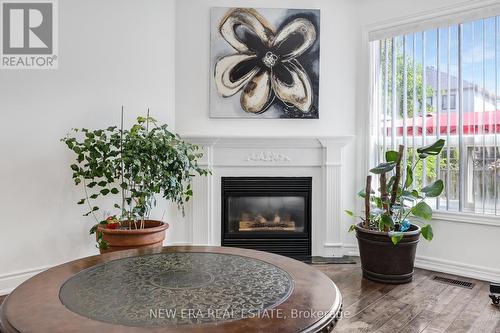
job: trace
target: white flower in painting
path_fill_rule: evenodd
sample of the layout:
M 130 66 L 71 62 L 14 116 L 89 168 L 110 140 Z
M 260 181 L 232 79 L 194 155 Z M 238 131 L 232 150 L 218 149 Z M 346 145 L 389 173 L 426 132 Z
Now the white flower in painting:
M 297 18 L 287 24 L 279 31 L 275 32 L 265 20 L 255 10 L 238 8 L 229 11 L 221 21 L 219 27 L 220 35 L 238 52 L 223 57 L 216 62 L 214 75 L 217 90 L 224 97 L 230 97 L 241 91 L 240 103 L 243 110 L 250 113 L 263 113 L 272 103 L 275 96 L 287 105 L 295 107 L 306 114 L 311 110 L 313 99 L 313 92 L 311 83 L 308 75 L 296 58 L 302 54 L 312 46 L 316 39 L 316 31 L 314 25 L 308 20 L 304 18 Z

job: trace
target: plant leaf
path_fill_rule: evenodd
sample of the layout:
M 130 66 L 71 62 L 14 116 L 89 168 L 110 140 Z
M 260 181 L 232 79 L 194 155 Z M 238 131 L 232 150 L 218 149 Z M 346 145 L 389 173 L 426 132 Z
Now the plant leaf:
M 365 189 L 360 190 L 357 194 L 359 196 L 357 197 L 365 198 L 366 196 Z M 373 190 L 370 191 L 371 194 L 375 194 L 375 191 Z
M 424 154 L 433 156 L 437 155 L 441 152 L 443 148 L 445 143 L 445 139 L 440 139 L 438 140 L 432 144 L 416 149 L 419 154 Z
M 386 162 L 396 162 L 399 154 L 397 151 L 390 150 L 385 153 L 385 156 Z
M 355 225 L 353 224 L 351 225 L 350 226 L 348 232 L 351 232 L 355 230 Z
M 426 159 L 429 155 L 425 153 L 421 153 L 418 155 L 420 159 Z
M 407 200 L 414 201 L 418 199 L 418 198 L 415 197 L 411 191 L 408 191 L 406 190 L 402 192 L 401 197 L 402 198 L 405 200 Z
M 107 241 L 103 240 L 100 240 L 98 243 L 98 248 L 100 249 L 104 249 L 102 250 L 108 249 L 109 245 Z
M 406 188 L 410 187 L 413 182 L 413 171 L 411 166 L 407 166 L 406 178 L 404 187 Z
M 424 226 L 421 229 L 422 236 L 427 240 L 430 241 L 433 239 L 433 231 L 431 225 L 428 224 Z
M 396 179 L 396 176 L 392 176 L 389 180 L 389 182 L 387 184 L 387 189 L 392 189 Z
M 430 220 L 432 217 L 432 209 L 428 204 L 423 201 L 422 201 L 412 208 L 411 212 L 416 216 L 422 218 L 426 220 Z
M 428 185 L 421 189 L 422 192 L 426 194 L 427 197 L 438 197 L 442 192 L 444 188 L 444 184 L 442 180 L 438 180 Z
M 380 220 L 379 223 L 379 230 L 383 232 L 386 226 L 390 229 L 392 229 L 394 226 L 394 222 L 391 216 L 389 215 L 382 215 Z
M 391 240 L 395 246 L 396 245 L 403 239 L 404 233 L 402 232 L 392 232 L 390 236 Z
M 349 216 L 353 217 L 354 215 L 354 213 L 353 212 L 349 210 L 345 210 L 345 213 Z
M 97 223 L 96 225 L 95 225 L 89 230 L 89 234 L 94 234 L 96 231 L 98 227 Z
M 369 170 L 373 173 L 376 174 L 381 174 L 386 173 L 394 169 L 394 168 L 396 164 L 395 162 L 388 162 L 384 163 L 381 163 L 375 167 Z

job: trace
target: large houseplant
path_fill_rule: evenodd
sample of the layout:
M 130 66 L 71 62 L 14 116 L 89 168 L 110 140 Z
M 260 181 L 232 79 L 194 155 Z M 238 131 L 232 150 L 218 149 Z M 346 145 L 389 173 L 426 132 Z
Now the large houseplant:
M 156 197 L 160 196 L 175 203 L 184 211 L 184 203 L 188 201 L 193 194 L 191 187 L 191 180 L 197 174 L 203 176 L 210 172 L 198 165 L 198 159 L 202 157 L 199 147 L 183 141 L 179 136 L 169 131 L 166 125 L 160 125 L 148 115 L 147 117 L 139 117 L 130 129 L 123 129 L 123 120 L 121 127 L 112 126 L 105 129 L 91 130 L 85 128 L 72 130 L 72 134 L 61 139 L 75 155 L 76 161 L 70 166 L 73 172 L 72 177 L 76 185 L 83 185 L 84 197 L 77 204 L 89 206 L 85 216 L 92 215 L 97 223 L 89 232 L 96 235 L 99 249 L 103 252 L 130 248 L 162 246 L 168 224 L 162 221 L 149 220 L 150 213 L 156 204 Z M 114 207 L 117 211 L 116 215 L 110 216 L 101 221 L 95 216 L 100 207 L 95 203 L 97 198 L 114 196 Z
M 414 186 L 414 173 L 417 166 L 429 157 L 439 155 L 443 149 L 445 141 L 441 139 L 434 143 L 416 150 L 415 164 L 406 166 L 406 172 L 402 172 L 402 159 L 405 147 L 401 145 L 398 151 L 387 151 L 385 155 L 386 161 L 371 169 L 371 173 L 379 176 L 379 187 L 376 192 L 372 190 L 372 175 L 367 176 L 365 189 L 357 194 L 364 199 L 364 216 L 360 216 L 361 223 L 354 224 L 350 227 L 350 231 L 355 230 L 358 241 L 362 268 L 364 277 L 375 281 L 387 283 L 404 283 L 412 281 L 416 248 L 420 234 L 427 240 L 432 240 L 433 234 L 431 225 L 427 223 L 432 217 L 432 208 L 427 204 L 426 199 L 440 196 L 444 188 L 443 181 L 439 179 L 420 189 Z M 353 216 L 353 212 L 345 211 L 348 215 Z

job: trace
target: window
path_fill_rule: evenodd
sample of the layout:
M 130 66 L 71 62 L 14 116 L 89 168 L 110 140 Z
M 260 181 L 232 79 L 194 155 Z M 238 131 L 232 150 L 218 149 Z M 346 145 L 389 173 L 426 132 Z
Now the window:
M 445 93 L 441 98 L 442 104 L 441 109 L 444 110 L 448 110 L 448 97 Z M 456 110 L 456 94 L 452 94 L 451 96 L 450 94 L 450 110 Z
M 427 96 L 427 105 L 430 106 L 431 106 L 432 109 L 434 103 L 432 102 L 434 101 L 433 96 Z
M 407 148 L 405 162 L 411 164 L 412 152 L 418 147 L 431 143 L 440 138 L 447 140 L 441 155 L 427 161 L 421 168 L 417 168 L 412 186 L 424 186 L 440 178 L 445 182 L 445 190 L 439 198 L 431 199 L 428 203 L 438 210 L 443 211 L 485 214 L 500 216 L 500 65 L 500 16 L 498 16 L 412 33 L 372 41 L 373 91 L 372 139 L 375 163 L 382 162 L 385 150 L 397 150 L 397 145 L 404 144 Z

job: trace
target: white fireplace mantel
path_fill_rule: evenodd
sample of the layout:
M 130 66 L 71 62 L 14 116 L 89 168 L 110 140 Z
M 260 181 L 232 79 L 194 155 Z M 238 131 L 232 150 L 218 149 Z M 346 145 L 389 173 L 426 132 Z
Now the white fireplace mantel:
M 353 140 L 353 136 L 304 137 L 198 136 L 200 137 L 184 137 L 184 139 L 203 148 L 204 156 L 200 164 L 213 170 L 210 177 L 197 177 L 193 183 L 194 196 L 187 210 L 187 218 L 191 243 L 198 245 L 221 245 L 221 178 L 232 176 L 300 176 L 312 177 L 313 188 L 312 193 L 312 254 L 323 256 L 343 256 L 347 251 L 343 248 L 342 216 L 343 170 L 343 147 Z

